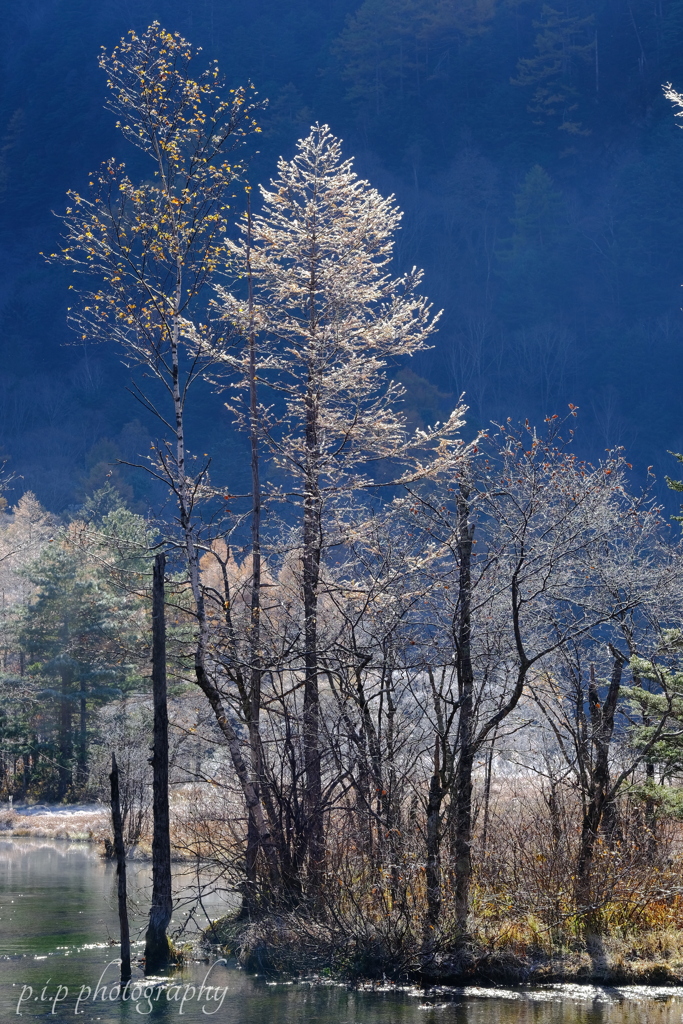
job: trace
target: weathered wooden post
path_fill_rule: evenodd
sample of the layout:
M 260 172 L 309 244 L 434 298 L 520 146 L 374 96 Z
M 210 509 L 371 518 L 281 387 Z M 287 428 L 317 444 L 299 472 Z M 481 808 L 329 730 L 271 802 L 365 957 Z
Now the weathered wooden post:
M 172 915 L 170 824 L 168 786 L 168 719 L 167 700 L 164 589 L 165 555 L 159 552 L 155 559 L 153 577 L 152 610 L 152 671 L 154 714 L 153 754 L 151 761 L 153 768 L 153 802 L 152 897 L 145 949 L 145 974 L 149 975 L 166 969 L 169 965 L 171 950 L 166 931 Z
M 117 865 L 118 891 L 118 908 L 120 927 L 121 965 L 121 982 L 122 986 L 131 979 L 131 972 L 130 939 L 127 906 L 126 865 L 119 791 L 119 771 L 114 752 L 112 755 L 112 770 L 109 777 L 111 786 L 111 805 L 112 823 L 114 835 L 114 847 Z

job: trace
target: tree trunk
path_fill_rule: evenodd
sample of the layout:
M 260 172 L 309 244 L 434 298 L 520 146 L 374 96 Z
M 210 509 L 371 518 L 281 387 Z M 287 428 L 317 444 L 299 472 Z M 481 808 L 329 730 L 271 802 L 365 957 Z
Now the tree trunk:
M 243 755 L 239 738 L 223 704 L 220 693 L 208 676 L 200 652 L 195 652 L 195 674 L 198 685 L 207 698 L 214 714 L 217 724 L 225 738 L 244 797 L 248 813 L 252 815 L 259 833 L 260 843 L 268 863 L 270 883 L 274 891 L 277 889 L 281 874 L 277 854 L 268 823 L 263 812 L 258 793 Z
M 646 843 L 645 847 L 648 859 L 653 862 L 657 851 L 656 818 L 656 807 L 654 801 L 646 794 L 644 805 L 644 811 L 646 835 Z M 655 783 L 655 767 L 650 754 L 645 761 L 646 787 L 653 787 Z M 633 676 L 634 685 L 642 687 L 642 678 L 634 671 Z M 644 727 L 650 728 L 651 723 L 649 716 L 643 714 L 642 719 Z M 628 647 L 632 655 L 636 653 L 632 642 Z
M 21 799 L 25 799 L 27 794 L 30 782 L 30 756 L 26 753 L 22 753 L 22 764 Z
M 439 753 L 440 739 L 438 735 L 435 741 L 434 766 L 429 791 L 427 809 L 426 838 L 427 857 L 426 862 L 426 884 L 427 904 L 426 931 L 430 932 L 438 923 L 441 910 L 440 845 L 441 805 L 443 797 L 440 775 Z
M 648 796 L 645 801 L 645 809 L 646 847 L 647 855 L 650 862 L 654 861 L 657 850 L 657 828 L 656 805 L 654 801 Z M 654 787 L 655 783 L 655 770 L 653 761 L 649 758 L 645 761 L 646 782 L 649 787 Z
M 161 553 L 155 557 L 153 577 L 152 618 L 152 670 L 154 713 L 154 732 L 152 764 L 153 768 L 153 800 L 152 897 L 145 949 L 145 975 L 153 974 L 167 969 L 170 959 L 170 946 L 166 931 L 172 915 L 171 861 L 168 779 L 168 715 L 167 702 L 164 588 L 165 555 Z
M 253 321 L 253 282 L 251 260 L 251 205 L 248 199 L 247 217 L 248 221 L 247 253 L 248 299 L 250 315 L 250 328 L 248 340 L 249 375 L 249 421 L 252 485 L 252 514 L 251 523 L 252 545 L 252 569 L 249 643 L 250 651 L 250 673 L 248 706 L 245 711 L 250 739 L 252 778 L 256 791 L 260 796 L 264 783 L 260 725 L 262 669 L 261 638 L 261 507 L 260 462 L 258 425 L 259 421 L 256 364 L 256 337 Z M 253 809 L 249 807 L 245 864 L 246 882 L 243 892 L 243 913 L 252 914 L 258 910 L 258 857 L 260 837 Z
M 325 852 L 322 807 L 322 784 L 319 739 L 320 714 L 319 699 L 317 610 L 322 540 L 321 535 L 321 502 L 315 465 L 317 449 L 317 413 L 315 399 L 309 390 L 306 401 L 306 440 L 309 460 L 305 484 L 303 530 L 303 588 L 304 610 L 304 669 L 305 673 L 303 719 L 306 821 L 309 859 L 309 878 L 314 890 L 318 887 L 322 878 Z
M 467 938 L 468 932 L 469 899 L 472 870 L 471 850 L 472 838 L 472 777 L 474 760 L 471 744 L 461 747 L 454 780 L 455 834 L 454 849 L 455 871 L 454 901 L 457 930 L 461 939 Z
M 180 325 L 176 316 L 171 335 L 171 371 L 175 421 L 176 451 L 176 473 L 174 485 L 178 499 L 179 519 L 185 542 L 185 554 L 198 627 L 198 638 L 194 656 L 194 670 L 197 684 L 207 698 L 214 714 L 217 724 L 224 736 L 244 797 L 248 815 L 252 816 L 259 834 L 260 842 L 268 863 L 271 886 L 277 888 L 280 876 L 279 864 L 269 825 L 263 813 L 258 791 L 242 752 L 241 742 L 226 710 L 219 690 L 212 680 L 207 667 L 209 626 L 200 578 L 199 558 L 192 515 L 193 504 L 192 483 L 187 476 L 184 425 L 184 397 L 181 392 L 179 363 Z M 176 298 L 179 304 L 182 291 L 182 269 L 179 263 L 176 290 Z
M 560 815 L 560 806 L 558 798 L 558 784 L 556 780 L 552 778 L 550 780 L 550 791 L 545 800 L 549 812 L 554 851 L 558 851 L 562 838 L 562 827 Z
M 112 755 L 112 771 L 109 777 L 111 785 L 111 802 L 112 824 L 114 836 L 114 847 L 117 865 L 118 893 L 118 908 L 120 927 L 121 965 L 121 982 L 123 986 L 131 977 L 131 964 L 129 926 L 127 908 L 126 866 L 119 792 L 119 771 L 114 753 Z
M 484 792 L 484 800 L 482 842 L 481 854 L 482 860 L 485 860 L 487 853 L 489 823 L 490 821 L 490 800 L 494 751 L 497 734 L 497 729 L 495 729 L 486 760 Z
M 60 716 L 59 723 L 59 766 L 58 799 L 62 800 L 67 794 L 71 781 L 73 749 L 72 724 L 72 706 L 69 692 L 72 680 L 70 670 L 64 669 L 61 674 Z
M 324 858 L 324 842 L 322 812 L 322 786 L 319 741 L 319 699 L 317 641 L 317 583 L 319 552 L 305 549 L 304 561 L 305 671 L 303 725 L 306 786 L 306 825 L 308 834 L 309 874 L 314 887 L 320 882 Z
M 471 563 L 474 527 L 469 521 L 469 490 L 462 484 L 458 500 L 458 548 L 460 563 L 457 623 L 455 637 L 459 700 L 458 747 L 459 754 L 454 778 L 452 799 L 454 807 L 455 829 L 454 842 L 455 878 L 454 894 L 456 927 L 463 940 L 467 935 L 469 900 L 472 868 L 471 859 L 472 824 L 472 776 L 475 750 L 473 744 L 474 720 L 474 677 L 471 656 Z
M 593 933 L 596 929 L 596 922 L 591 908 L 592 900 L 591 876 L 595 846 L 606 806 L 614 796 L 610 791 L 609 753 L 614 724 L 614 719 L 620 688 L 623 667 L 625 660 L 619 652 L 615 652 L 610 686 L 604 704 L 600 703 L 593 664 L 590 669 L 591 675 L 588 692 L 591 721 L 591 737 L 594 750 L 594 766 L 592 771 L 589 798 L 583 820 L 577 867 L 576 898 L 579 910 L 585 909 L 588 929 Z
M 86 694 L 83 681 L 81 687 L 79 695 L 79 737 L 78 760 L 78 784 L 79 788 L 84 789 L 88 779 L 87 750 L 87 717 Z

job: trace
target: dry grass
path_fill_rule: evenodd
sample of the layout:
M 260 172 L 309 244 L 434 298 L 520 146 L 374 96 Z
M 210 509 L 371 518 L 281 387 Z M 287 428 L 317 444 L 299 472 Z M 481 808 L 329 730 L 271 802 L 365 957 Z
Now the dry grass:
M 105 848 L 105 841 L 112 841 L 110 809 L 104 804 L 100 807 L 83 808 L 60 805 L 32 808 L 0 809 L 0 833 L 12 836 L 96 843 Z M 172 795 L 171 806 L 172 843 L 176 860 L 195 859 L 200 851 L 204 857 L 213 849 L 226 847 L 220 820 L 213 820 L 208 814 L 202 821 L 203 835 L 206 841 L 206 850 L 198 839 L 196 828 L 189 833 L 186 827 L 187 818 L 200 819 L 199 808 L 206 809 L 197 793 L 183 790 Z M 143 860 L 151 855 L 151 822 L 147 822 L 135 846 L 134 858 Z M 209 799 L 216 800 L 211 792 Z
M 27 815 L 13 810 L 0 810 L 0 831 L 16 837 L 28 837 L 90 842 L 102 842 L 110 833 L 110 822 L 108 809 L 84 810 L 70 811 L 68 807 Z
M 415 835 L 406 831 L 401 855 L 393 858 L 394 870 L 371 865 L 347 830 L 328 829 L 329 875 L 322 903 L 310 914 L 304 909 L 270 916 L 248 926 L 236 919 L 222 923 L 223 944 L 248 969 L 306 973 L 307 966 L 339 976 L 407 978 L 446 983 L 550 981 L 598 981 L 603 983 L 680 984 L 683 979 L 683 824 L 670 819 L 658 822 L 656 849 L 644 841 L 642 806 L 622 802 L 618 836 L 600 838 L 596 845 L 590 908 L 576 905 L 576 863 L 581 816 L 574 793 L 566 792 L 560 819 L 552 820 L 542 794 L 518 782 L 499 785 L 497 804 L 489 821 L 486 851 L 481 849 L 481 833 L 475 839 L 470 934 L 466 942 L 456 932 L 447 844 L 443 849 L 442 908 L 439 926 L 429 931 L 426 925 L 426 900 L 423 858 Z M 224 825 L 213 833 L 228 860 L 239 855 L 239 836 Z

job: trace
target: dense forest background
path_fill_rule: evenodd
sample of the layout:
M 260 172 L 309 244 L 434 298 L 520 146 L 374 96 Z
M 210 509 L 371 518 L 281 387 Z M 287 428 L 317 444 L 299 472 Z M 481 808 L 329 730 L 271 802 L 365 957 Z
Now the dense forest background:
M 151 426 L 125 388 L 128 375 L 114 351 L 75 344 L 66 323 L 68 274 L 41 257 L 58 245 L 67 188 L 84 189 L 88 173 L 111 155 L 131 162 L 111 115 L 103 109 L 106 87 L 96 56 L 132 27 L 140 31 L 155 17 L 216 57 L 233 85 L 251 79 L 269 104 L 248 174 L 252 182 L 267 181 L 313 120 L 329 123 L 361 171 L 383 192 L 395 192 L 405 214 L 397 250 L 397 267 L 425 266 L 427 293 L 445 313 L 432 351 L 394 369 L 408 389 L 411 416 L 417 424 L 441 419 L 465 390 L 471 431 L 503 417 L 535 419 L 579 405 L 577 440 L 581 455 L 597 459 L 608 445 L 621 444 L 643 476 L 650 463 L 659 477 L 676 469 L 667 451 L 683 449 L 681 402 L 683 238 L 683 137 L 660 85 L 683 89 L 683 0 L 569 0 L 565 4 L 523 0 L 255 0 L 248 5 L 216 0 L 103 0 L 38 0 L 4 6 L 0 119 L 0 443 L 19 479 L 16 496 L 29 488 L 55 513 L 75 507 L 113 472 L 113 481 L 135 510 L 143 512 L 154 499 L 146 475 L 112 465 L 149 448 Z M 235 433 L 219 396 L 208 397 L 193 428 L 216 459 L 214 474 L 236 473 L 244 442 Z

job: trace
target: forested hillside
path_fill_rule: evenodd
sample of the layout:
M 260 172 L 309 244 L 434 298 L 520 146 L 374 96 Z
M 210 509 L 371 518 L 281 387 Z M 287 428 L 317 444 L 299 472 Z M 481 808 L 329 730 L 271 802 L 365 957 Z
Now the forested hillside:
M 494 418 L 534 419 L 579 405 L 578 445 L 592 459 L 611 444 L 624 444 L 635 467 L 654 465 L 659 477 L 672 469 L 667 450 L 683 448 L 680 421 L 683 141 L 661 83 L 683 87 L 683 3 L 679 0 L 575 0 L 560 7 L 534 0 L 338 0 L 334 3 L 258 1 L 245 5 L 213 0 L 91 4 L 80 0 L 53 0 L 5 6 L 0 124 L 2 389 L 0 439 L 23 488 L 29 487 L 55 512 L 78 504 L 112 472 L 121 492 L 143 512 L 155 496 L 143 476 L 111 464 L 149 449 L 151 425 L 124 389 L 127 377 L 115 354 L 88 342 L 78 345 L 66 324 L 69 276 L 42 259 L 57 246 L 68 187 L 82 188 L 105 157 L 125 158 L 136 175 L 136 156 L 125 155 L 111 114 L 103 109 L 106 86 L 96 55 L 130 28 L 142 29 L 154 18 L 203 46 L 206 58 L 218 58 L 233 86 L 251 81 L 270 104 L 261 117 L 263 133 L 251 144 L 249 178 L 267 182 L 278 155 L 291 156 L 295 142 L 316 119 L 329 124 L 382 193 L 394 191 L 405 212 L 397 248 L 397 266 L 424 266 L 428 293 L 445 312 L 432 351 L 396 363 L 395 372 L 406 385 L 412 422 L 424 424 L 443 417 L 465 390 L 471 433 Z M 208 393 L 193 426 L 214 456 L 214 474 L 238 480 L 247 467 L 246 451 L 233 430 L 220 398 Z

